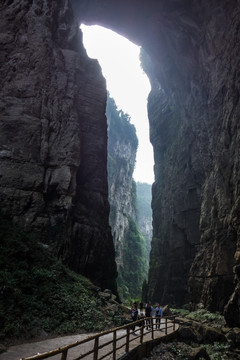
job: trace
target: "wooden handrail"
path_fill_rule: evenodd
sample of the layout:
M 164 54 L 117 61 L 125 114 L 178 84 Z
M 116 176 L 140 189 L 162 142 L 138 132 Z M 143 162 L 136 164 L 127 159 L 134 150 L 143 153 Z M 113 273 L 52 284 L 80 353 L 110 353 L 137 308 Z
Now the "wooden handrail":
M 93 342 L 91 350 L 87 350 L 74 360 L 87 358 L 85 357 L 93 353 L 92 360 L 98 360 L 103 359 L 108 356 L 112 355 L 113 360 L 117 360 L 117 351 L 122 348 L 125 347 L 126 354 L 130 349 L 130 343 L 139 339 L 139 343 L 142 344 L 144 339 L 147 335 L 151 333 L 151 338 L 154 339 L 154 331 L 164 331 L 165 335 L 167 335 L 168 329 L 172 328 L 175 332 L 175 316 L 170 316 L 168 317 L 162 317 L 161 325 L 165 325 L 162 329 L 157 328 L 156 319 L 155 317 L 150 318 L 143 318 L 134 322 L 109 330 L 104 331 L 100 333 L 90 336 L 87 338 L 65 346 L 54 350 L 33 356 L 19 359 L 22 360 L 41 360 L 49 358 L 58 354 L 61 354 L 61 360 L 67 360 L 68 352 L 69 349 L 79 346 L 80 347 L 87 343 Z M 109 334 L 113 334 L 113 339 L 104 343 L 99 344 L 99 339 Z M 100 350 L 107 346 L 112 344 L 112 349 L 103 354 L 99 357 Z M 117 333 L 122 330 L 126 330 L 126 334 L 122 335 L 122 333 L 118 338 Z M 138 327 L 139 335 L 134 333 L 134 327 Z M 123 341 L 123 344 L 117 345 L 118 341 Z M 150 321 L 150 325 L 148 322 L 146 325 L 146 319 Z M 150 331 L 148 331 L 148 327 L 150 327 Z M 130 336 L 134 334 L 134 337 Z

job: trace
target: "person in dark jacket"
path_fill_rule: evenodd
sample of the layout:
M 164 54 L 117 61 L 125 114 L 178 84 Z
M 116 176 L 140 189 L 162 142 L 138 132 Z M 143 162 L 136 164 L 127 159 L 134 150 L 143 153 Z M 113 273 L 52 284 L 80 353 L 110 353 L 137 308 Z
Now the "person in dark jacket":
M 138 320 L 138 312 L 137 305 L 138 304 L 134 303 L 131 310 L 131 317 L 133 322 Z M 133 325 L 132 328 L 133 332 L 135 329 L 135 325 Z
M 153 311 L 153 307 L 152 307 L 150 302 L 149 301 L 146 305 L 145 312 L 145 317 L 147 318 L 146 320 L 146 324 L 147 326 L 146 328 L 147 330 L 149 326 L 151 329 L 151 319 L 150 319 L 152 316 Z

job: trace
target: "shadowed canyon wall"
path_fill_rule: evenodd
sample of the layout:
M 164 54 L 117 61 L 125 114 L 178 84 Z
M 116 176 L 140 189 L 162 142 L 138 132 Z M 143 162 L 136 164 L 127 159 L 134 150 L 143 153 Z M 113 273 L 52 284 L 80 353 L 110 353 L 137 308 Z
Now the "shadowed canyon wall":
M 0 191 L 1 211 L 10 213 L 14 221 L 49 246 L 52 252 L 72 269 L 89 277 L 98 285 L 116 290 L 116 268 L 111 230 L 108 224 L 109 207 L 108 200 L 107 169 L 107 130 L 105 114 L 106 100 L 106 85 L 98 62 L 88 58 L 82 44 L 81 32 L 74 18 L 69 1 L 2 1 L 0 7 L 1 76 L 0 103 L 1 114 L 0 127 Z
M 135 0 L 73 0 L 74 12 L 78 21 L 103 25 L 124 35 L 144 48 L 143 63 L 152 85 L 148 106 L 151 138 L 154 148 L 156 180 L 153 189 L 153 236 L 148 286 L 151 300 L 178 304 L 190 301 L 194 304 L 201 302 L 210 309 L 224 311 L 229 324 L 239 325 L 240 266 L 239 237 L 240 225 L 239 158 L 239 81 L 240 77 L 239 50 L 239 1 L 231 0 L 190 1 L 184 0 L 139 1 Z M 71 267 L 89 274 L 103 284 L 107 276 L 112 275 L 108 282 L 114 283 L 116 272 L 111 256 L 114 252 L 107 218 L 109 210 L 107 201 L 106 154 L 105 85 L 96 62 L 88 59 L 80 43 L 80 32 L 74 22 L 68 1 L 2 1 L 0 6 L 1 28 L 1 190 L 1 207 L 13 214 L 14 220 L 27 228 L 35 229 Z

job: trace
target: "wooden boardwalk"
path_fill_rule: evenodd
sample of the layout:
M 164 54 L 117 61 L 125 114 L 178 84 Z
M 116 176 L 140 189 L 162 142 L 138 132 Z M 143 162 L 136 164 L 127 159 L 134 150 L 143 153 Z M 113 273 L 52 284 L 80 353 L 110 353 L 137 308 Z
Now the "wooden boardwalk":
M 140 345 L 151 340 L 160 338 L 175 332 L 178 328 L 174 317 L 163 317 L 161 321 L 160 329 L 156 329 L 155 318 L 151 318 L 152 323 L 151 328 L 147 328 L 144 320 L 139 320 L 135 322 L 135 334 L 132 328 L 133 323 L 122 326 L 114 329 L 91 335 L 87 334 L 77 336 L 67 337 L 67 341 L 61 340 L 65 338 L 51 339 L 41 342 L 31 344 L 28 350 L 25 344 L 18 346 L 18 357 L 16 357 L 16 352 L 12 351 L 12 357 L 11 354 L 11 347 L 10 351 L 0 355 L 0 360 L 20 360 L 18 359 L 35 360 L 47 359 L 54 360 L 78 360 L 82 359 L 87 360 L 100 360 L 104 359 L 109 360 L 116 360 L 121 358 L 121 357 Z M 53 348 L 53 340 L 56 340 Z M 46 346 L 45 342 L 49 342 L 50 343 Z M 41 346 L 45 344 L 45 348 Z

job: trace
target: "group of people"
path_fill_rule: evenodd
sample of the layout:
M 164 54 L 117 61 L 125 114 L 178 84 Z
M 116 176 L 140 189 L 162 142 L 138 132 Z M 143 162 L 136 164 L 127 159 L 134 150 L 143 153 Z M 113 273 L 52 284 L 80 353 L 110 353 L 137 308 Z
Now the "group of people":
M 143 303 L 140 303 L 140 313 L 138 310 L 138 305 L 135 301 L 132 305 L 131 313 L 131 317 L 133 322 L 138 320 L 139 319 L 146 318 L 146 322 L 147 328 L 151 327 L 151 317 L 154 316 L 156 317 L 156 328 L 160 329 L 161 317 L 163 316 L 163 312 L 162 308 L 159 303 L 156 304 L 155 309 L 153 307 L 150 302 L 146 303 L 145 308 Z M 135 326 L 133 326 L 133 330 L 135 330 Z

